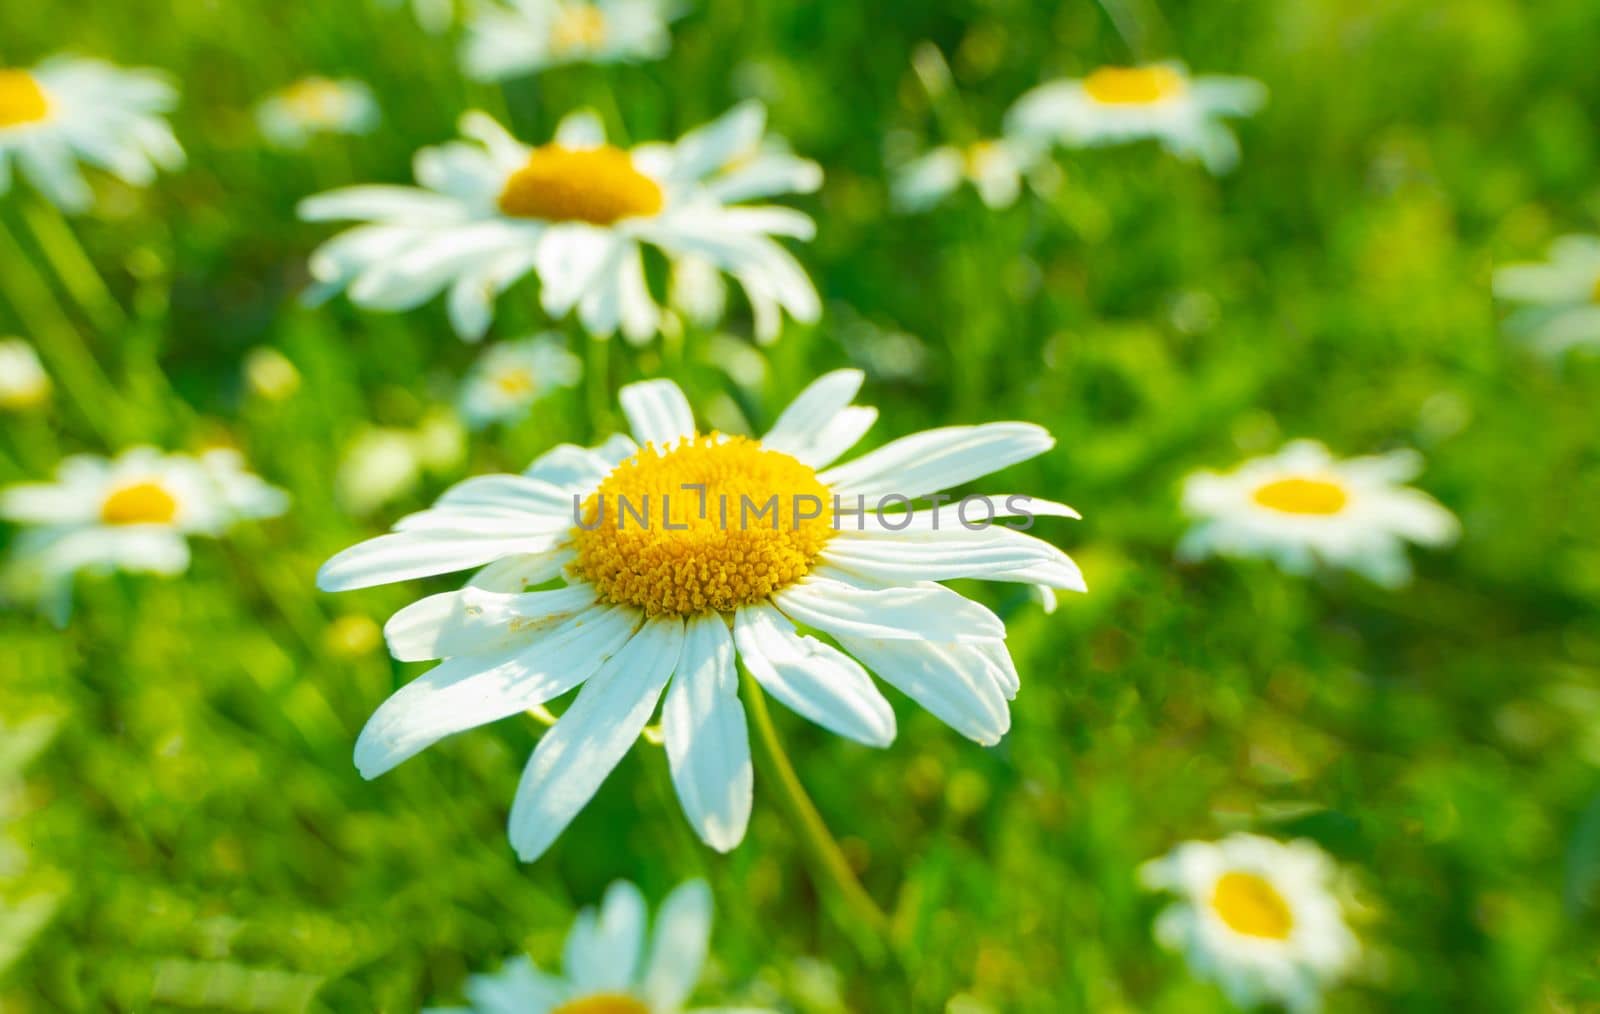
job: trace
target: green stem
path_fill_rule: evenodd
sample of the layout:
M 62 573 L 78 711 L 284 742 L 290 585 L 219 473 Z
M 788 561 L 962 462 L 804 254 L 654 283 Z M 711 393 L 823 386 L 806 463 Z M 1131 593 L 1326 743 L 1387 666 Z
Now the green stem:
M 111 337 L 127 323 L 126 315 L 110 291 L 72 229 L 55 206 L 43 201 L 34 200 L 23 203 L 22 216 L 49 264 L 73 299 L 102 335 Z
M 776 782 L 782 803 L 809 853 L 814 877 L 832 888 L 838 899 L 877 939 L 889 954 L 894 952 L 890 938 L 890 920 L 860 884 L 837 842 L 829 831 L 813 803 L 805 791 L 779 739 L 762 691 L 754 678 L 744 672 L 744 698 L 754 731 L 772 781 Z

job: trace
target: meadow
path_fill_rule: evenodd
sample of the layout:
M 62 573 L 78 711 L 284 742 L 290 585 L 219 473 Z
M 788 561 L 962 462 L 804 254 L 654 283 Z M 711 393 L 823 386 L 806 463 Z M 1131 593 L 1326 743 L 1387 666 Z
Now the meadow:
M 710 883 L 718 913 L 700 999 L 797 1011 L 1189 1012 L 1233 1009 L 1151 935 L 1162 900 L 1139 887 L 1138 866 L 1182 841 L 1241 830 L 1316 842 L 1345 869 L 1361 964 L 1326 1000 L 1329 1011 L 1574 1011 L 1600 1008 L 1600 416 L 1600 357 L 1540 357 L 1506 333 L 1490 280 L 1508 262 L 1538 260 L 1554 237 L 1600 230 L 1600 8 L 1588 0 L 1203 2 L 689 3 L 658 61 L 560 67 L 492 86 L 462 76 L 453 32 L 427 33 L 408 9 L 368 3 L 68 2 L 0 12 L 0 64 L 25 67 L 62 50 L 167 72 L 182 94 L 171 122 L 189 161 L 142 190 L 96 175 L 94 211 L 66 217 L 19 178 L 0 200 L 0 330 L 37 346 L 55 385 L 48 405 L 2 417 L 0 485 L 45 479 L 68 453 L 231 446 L 293 501 L 286 514 L 195 543 L 187 574 L 85 576 L 64 630 L 17 602 L 0 615 L 0 1010 L 406 1011 L 460 1000 L 463 980 L 523 950 L 552 967 L 573 914 L 623 877 L 653 901 L 690 876 Z M 973 488 L 1030 490 L 1081 510 L 1083 521 L 1041 520 L 1035 531 L 1080 562 L 1089 586 L 1047 615 L 1022 585 L 958 583 L 1003 618 L 1021 682 L 1009 735 L 984 749 L 892 692 L 900 733 L 884 751 L 843 741 L 775 705 L 771 715 L 798 776 L 887 925 L 872 926 L 816 870 L 761 754 L 748 837 L 726 856 L 701 845 L 677 805 L 662 748 L 639 743 L 547 854 L 524 865 L 505 841 L 518 773 L 546 727 L 523 715 L 449 739 L 373 782 L 357 774 L 351 748 L 372 709 L 426 666 L 391 660 L 378 630 L 388 615 L 454 576 L 330 596 L 315 589 L 318 565 L 473 474 L 518 470 L 555 443 L 595 444 L 623 426 L 616 389 L 639 378 L 672 377 L 717 428 L 759 434 L 814 377 L 846 365 L 866 371 L 861 401 L 881 411 L 864 447 L 933 426 L 1017 419 L 1045 425 L 1057 446 Z M 764 101 L 771 127 L 826 173 L 820 191 L 782 201 L 816 219 L 816 240 L 790 245 L 822 297 L 822 317 L 760 345 L 739 296 L 721 327 L 686 326 L 643 345 L 590 339 L 574 319 L 548 320 L 528 279 L 498 300 L 490 341 L 555 330 L 583 363 L 583 376 L 513 423 L 466 431 L 454 421 L 458 385 L 480 350 L 456 337 L 439 299 L 404 314 L 302 302 L 309 252 L 335 230 L 296 218 L 302 198 L 354 182 L 409 183 L 414 151 L 453 138 L 461 112 L 482 108 L 531 141 L 586 106 L 626 143 L 675 138 L 745 98 Z M 994 135 L 1015 98 L 1046 79 L 1166 56 L 1266 84 L 1268 104 L 1238 123 L 1240 164 L 1218 177 L 1149 143 L 1053 153 L 1049 183 L 994 211 L 967 190 L 918 215 L 892 209 L 885 152 Z M 1454 547 L 1410 551 L 1416 578 L 1398 590 L 1332 570 L 1293 576 L 1262 560 L 1178 561 L 1181 482 L 1198 468 L 1224 470 L 1304 436 L 1349 457 L 1414 447 L 1427 463 L 1415 482 L 1461 519 Z M 382 110 L 377 130 L 280 151 L 262 143 L 255 103 L 310 72 L 362 79 Z M 349 489 L 348 450 L 378 427 L 423 447 L 416 481 L 370 506 Z M 245 367 L 265 347 L 290 362 L 298 383 L 267 394 Z

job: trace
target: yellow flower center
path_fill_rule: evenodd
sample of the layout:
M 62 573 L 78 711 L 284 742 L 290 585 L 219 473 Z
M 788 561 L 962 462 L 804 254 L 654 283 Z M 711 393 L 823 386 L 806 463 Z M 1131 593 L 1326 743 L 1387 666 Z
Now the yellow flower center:
M 581 221 L 605 227 L 627 217 L 652 216 L 661 210 L 664 198 L 659 184 L 636 169 L 628 153 L 611 145 L 575 150 L 553 143 L 533 149 L 526 164 L 511 174 L 499 198 L 499 209 L 507 215 L 560 222 Z
M 493 384 L 505 396 L 514 398 L 525 397 L 532 394 L 536 386 L 534 375 L 530 369 L 520 367 L 503 369 L 497 373 L 493 379 Z
M 284 101 L 291 110 L 303 120 L 317 124 L 324 124 L 334 120 L 344 98 L 343 90 L 336 82 L 320 77 L 311 77 L 302 80 L 288 88 L 284 94 Z
M 43 90 L 32 75 L 24 71 L 11 69 L 0 69 L 0 129 L 45 120 L 49 111 L 49 105 Z
M 101 502 L 101 522 L 111 525 L 168 524 L 175 519 L 178 508 L 177 500 L 160 485 L 153 481 L 142 481 L 117 488 Z
M 574 528 L 577 553 L 571 573 L 595 585 L 604 600 L 636 606 L 650 615 L 684 615 L 731 610 L 760 601 L 806 575 L 833 531 L 831 494 L 812 469 L 787 454 L 763 448 L 757 440 L 713 434 L 697 436 L 664 450 L 651 444 L 613 470 L 582 506 L 580 524 Z
M 1254 873 L 1228 872 L 1219 877 L 1213 889 L 1211 904 L 1218 917 L 1231 929 L 1240 934 L 1276 940 L 1287 940 L 1294 926 L 1293 915 L 1287 903 L 1275 887 L 1262 877 Z
M 992 164 L 1001 154 L 1001 149 L 998 143 L 991 141 L 979 141 L 968 146 L 964 153 L 965 172 L 969 179 L 977 180 L 985 176 Z
M 1334 515 L 1340 513 L 1348 502 L 1348 496 L 1343 487 L 1336 482 L 1328 479 L 1292 477 L 1266 483 L 1254 491 L 1253 498 L 1258 505 L 1284 513 L 1307 515 Z
M 603 45 L 607 34 L 607 23 L 604 14 L 598 7 L 588 4 L 580 4 L 562 8 L 557 14 L 551 28 L 550 37 L 550 49 L 559 54 L 595 51 Z
M 1171 67 L 1160 65 L 1125 67 L 1109 66 L 1096 69 L 1084 79 L 1083 86 L 1088 95 L 1099 103 L 1118 105 L 1151 105 L 1181 94 L 1187 88 L 1183 75 Z
M 629 995 L 614 993 L 603 993 L 575 999 L 563 1003 L 551 1010 L 549 1014 L 650 1014 L 650 1008 L 643 1002 Z

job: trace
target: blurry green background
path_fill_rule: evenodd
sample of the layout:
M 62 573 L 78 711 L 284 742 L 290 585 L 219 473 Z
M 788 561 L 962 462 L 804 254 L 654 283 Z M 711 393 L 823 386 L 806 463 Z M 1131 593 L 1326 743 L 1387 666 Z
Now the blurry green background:
M 3 421 L 0 483 L 45 477 L 65 452 L 232 442 L 295 502 L 289 516 L 197 547 L 187 578 L 85 580 L 66 634 L 23 612 L 0 617 L 0 1009 L 402 1010 L 458 998 L 462 978 L 524 947 L 551 964 L 573 911 L 625 876 L 656 900 L 683 877 L 706 875 L 719 904 L 705 999 L 784 1003 L 796 1010 L 1204 1011 L 1226 1002 L 1154 945 L 1135 866 L 1179 841 L 1244 828 L 1314 838 L 1354 872 L 1367 965 L 1329 1000 L 1332 1010 L 1567 1010 L 1600 1008 L 1596 888 L 1600 883 L 1600 359 L 1541 363 L 1500 336 L 1488 281 L 1496 263 L 1537 257 L 1551 237 L 1600 223 L 1600 8 L 1590 0 L 1311 0 L 1117 5 L 1126 36 L 1096 3 L 698 3 L 674 26 L 672 54 L 642 67 L 560 69 L 501 88 L 464 83 L 450 38 L 423 34 L 407 10 L 339 3 L 8 3 L 0 17 L 0 62 L 23 66 L 62 49 L 170 71 L 184 92 L 174 123 L 191 167 L 138 192 L 97 177 L 98 212 L 65 226 L 22 184 L 0 202 L 0 327 L 46 348 L 79 331 L 117 384 L 116 397 Z M 851 362 L 872 374 L 862 399 L 884 410 L 869 444 L 932 425 L 1016 417 L 1047 424 L 1059 447 L 991 484 L 1067 500 L 1086 515 L 1042 530 L 1083 562 L 1092 589 L 1047 618 L 1014 587 L 972 588 L 1006 617 L 1023 682 L 1010 735 L 994 750 L 976 747 L 897 697 L 899 741 L 878 753 L 776 714 L 804 782 L 905 941 L 912 973 L 875 972 L 821 899 L 763 778 L 748 840 L 725 858 L 697 844 L 672 798 L 660 749 L 638 746 L 546 859 L 523 867 L 505 842 L 504 817 L 538 725 L 515 719 L 453 739 L 370 784 L 349 760 L 356 731 L 383 697 L 422 668 L 389 662 L 365 623 L 454 578 L 329 598 L 312 589 L 316 565 L 471 472 L 517 468 L 554 441 L 590 441 L 620 424 L 609 393 L 628 378 L 673 375 L 721 426 L 761 428 L 815 373 Z M 475 351 L 453 337 L 437 304 L 403 317 L 295 305 L 308 251 L 330 231 L 294 220 L 299 197 L 348 182 L 407 182 L 414 149 L 449 138 L 463 108 L 487 108 L 536 141 L 569 109 L 592 102 L 627 141 L 676 136 L 749 94 L 768 101 L 773 127 L 826 167 L 815 242 L 798 250 L 828 304 L 821 325 L 790 329 L 757 375 L 728 375 L 749 323 L 646 348 L 572 346 L 590 359 L 589 387 L 557 394 L 521 425 L 472 438 L 466 459 L 364 520 L 339 507 L 332 483 L 341 450 L 367 425 L 413 427 L 446 402 Z M 1010 101 L 1041 80 L 1139 56 L 1265 80 L 1272 102 L 1241 128 L 1242 166 L 1220 181 L 1147 145 L 1063 156 L 1060 191 L 991 214 L 968 192 L 928 215 L 887 213 L 884 135 L 906 129 L 930 143 L 995 133 Z M 1195 467 L 1223 467 L 1305 435 L 1348 455 L 1413 445 L 1429 460 L 1421 483 L 1464 520 L 1459 548 L 1419 555 L 1415 585 L 1392 594 L 1343 577 L 1295 580 L 1263 564 L 1177 566 L 1177 482 Z M 259 98 L 310 72 L 365 78 L 384 107 L 381 131 L 284 155 L 263 149 L 251 113 Z M 250 397 L 239 364 L 262 344 L 282 350 L 304 381 L 281 403 Z M 960 99 L 936 114 L 911 65 L 923 42 L 946 55 Z M 514 337 L 542 325 L 527 284 L 502 301 L 493 337 Z M 110 291 L 80 265 L 61 228 L 75 232 Z

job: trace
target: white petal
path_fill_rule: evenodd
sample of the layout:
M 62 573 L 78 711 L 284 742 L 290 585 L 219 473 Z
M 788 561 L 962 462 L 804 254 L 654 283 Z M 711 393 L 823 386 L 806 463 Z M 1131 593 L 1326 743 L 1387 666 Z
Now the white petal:
M 590 679 L 559 721 L 540 741 L 524 771 L 510 815 L 509 837 L 521 860 L 530 862 L 542 855 L 589 800 L 642 731 L 678 659 L 683 639 L 682 621 L 657 618 L 650 621 Z
M 653 443 L 659 448 L 669 445 L 684 437 L 692 437 L 696 432 L 692 410 L 685 395 L 673 381 L 666 379 L 656 379 L 627 385 L 620 390 L 619 399 L 634 436 L 640 444 Z
M 585 492 L 600 481 L 621 461 L 637 453 L 637 445 L 626 436 L 618 435 L 602 447 L 593 449 L 567 444 L 558 445 L 539 457 L 525 470 L 524 475 L 560 488 L 568 496 L 575 492 Z
M 828 427 L 840 413 L 844 411 L 859 391 L 865 375 L 861 370 L 843 369 L 830 372 L 813 381 L 787 406 L 762 440 L 763 446 L 788 453 L 805 461 L 804 453 L 814 450 L 817 435 Z
M 598 913 L 586 909 L 576 921 L 564 944 L 563 969 L 574 990 L 580 993 L 627 992 L 634 983 L 643 949 L 647 916 L 646 904 L 638 889 L 630 883 L 620 880 L 610 884 Z
M 493 474 L 469 478 L 451 487 L 440 496 L 436 507 L 488 507 L 553 515 L 564 518 L 569 517 L 572 507 L 570 495 L 558 485 L 530 477 L 505 474 Z
M 712 899 L 710 890 L 703 880 L 691 880 L 674 889 L 663 901 L 658 911 L 647 962 L 642 979 L 642 992 L 656 1012 L 679 1011 L 697 983 L 708 947 L 712 918 Z
M 409 186 L 373 184 L 348 187 L 308 197 L 300 202 L 297 209 L 299 217 L 306 221 L 353 220 L 373 221 L 390 221 L 408 226 L 445 225 L 463 222 L 467 216 L 466 208 L 456 199 Z
M 568 148 L 593 148 L 604 144 L 606 140 L 604 125 L 597 114 L 592 110 L 581 110 L 567 115 L 558 125 L 554 138 L 554 142 Z
M 734 644 L 722 616 L 713 613 L 688 620 L 682 658 L 663 705 L 663 729 L 672 778 L 685 813 L 700 838 L 718 851 L 727 852 L 743 840 L 752 807 L 753 775 L 745 714 L 739 698 Z
M 912 498 L 947 489 L 1043 453 L 1054 445 L 1054 440 L 1041 426 L 1020 422 L 1000 422 L 974 426 L 949 427 L 919 432 L 892 442 L 857 459 L 824 472 L 818 477 L 822 482 L 850 495 L 882 496 L 895 495 Z
M 514 593 L 495 592 L 475 587 L 429 596 L 396 612 L 383 630 L 392 656 L 401 661 L 420 661 L 493 651 L 518 639 L 525 641 L 585 610 L 596 601 L 593 585 L 580 584 L 546 591 Z
M 974 645 L 848 637 L 839 638 L 842 646 L 869 667 L 879 678 L 892 685 L 960 733 L 983 745 L 995 745 L 1009 729 L 1010 717 L 1006 699 L 989 658 Z
M 524 644 L 487 655 L 464 655 L 439 665 L 391 695 L 370 718 L 360 735 L 355 748 L 355 763 L 364 778 L 375 778 L 447 736 L 494 721 L 550 700 L 585 680 L 625 643 L 637 621 L 637 613 L 619 606 L 606 610 L 594 610 L 570 620 L 531 645 Z
M 799 635 L 790 619 L 769 606 L 758 605 L 742 608 L 736 614 L 734 635 L 740 656 L 761 686 L 793 711 L 835 733 L 870 746 L 887 746 L 896 736 L 894 711 L 857 662 L 816 638 Z
M 774 594 L 774 601 L 786 616 L 834 635 L 890 639 L 922 639 L 959 642 L 1004 639 L 1005 624 L 985 606 L 935 583 L 879 589 L 867 589 L 813 575 Z
M 540 553 L 554 547 L 560 539 L 554 535 L 544 535 L 510 539 L 497 535 L 485 536 L 456 531 L 419 531 L 389 534 L 365 541 L 343 551 L 327 561 L 318 572 L 317 587 L 326 592 L 346 591 L 478 567 L 504 556 L 523 553 Z

